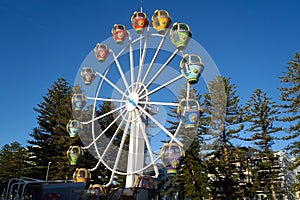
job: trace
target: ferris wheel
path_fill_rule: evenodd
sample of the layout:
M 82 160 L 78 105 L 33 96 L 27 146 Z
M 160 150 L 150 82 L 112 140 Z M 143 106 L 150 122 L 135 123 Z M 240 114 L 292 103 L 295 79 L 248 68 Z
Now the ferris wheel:
M 74 85 L 80 85 L 81 91 L 73 95 L 72 102 L 75 117 L 68 123 L 67 127 L 71 137 L 75 137 L 79 134 L 81 140 L 84 145 L 81 149 L 86 149 L 100 161 L 90 171 L 95 171 L 101 163 L 112 172 L 108 185 L 112 183 L 115 174 L 126 175 L 126 187 L 132 187 L 137 174 L 143 174 L 150 171 L 156 178 L 159 174 L 159 166 L 165 166 L 171 174 L 175 171 L 184 155 L 184 151 L 190 144 L 192 140 L 187 138 L 193 138 L 197 128 L 201 110 L 198 100 L 194 99 L 193 90 L 203 72 L 205 60 L 202 61 L 202 53 L 205 59 L 209 57 L 203 48 L 191 39 L 192 34 L 188 25 L 184 23 L 172 22 L 168 12 L 164 10 L 155 10 L 150 22 L 145 12 L 135 12 L 131 18 L 131 25 L 134 29 L 128 30 L 124 24 L 115 24 L 111 31 L 112 36 L 96 45 L 83 62 L 78 72 Z

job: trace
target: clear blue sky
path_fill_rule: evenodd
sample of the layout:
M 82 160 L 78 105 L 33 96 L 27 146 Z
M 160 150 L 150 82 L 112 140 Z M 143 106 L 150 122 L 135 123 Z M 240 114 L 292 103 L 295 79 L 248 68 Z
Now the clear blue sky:
M 36 119 L 37 113 L 32 109 L 43 100 L 42 96 L 46 94 L 48 89 L 57 78 L 63 77 L 72 84 L 78 69 L 86 55 L 94 48 L 95 44 L 109 37 L 111 29 L 115 23 L 122 23 L 130 27 L 130 19 L 133 12 L 139 10 L 141 5 L 141 0 L 70 0 L 0 0 L 0 54 L 2 75 L 0 81 L 1 94 L 0 141 L 0 147 L 16 140 L 25 146 L 30 134 L 36 125 Z M 169 0 L 142 0 L 143 10 L 150 18 L 156 9 L 164 9 L 169 11 L 173 20 L 188 23 L 193 33 L 193 38 L 205 48 L 215 62 L 223 76 L 230 77 L 232 82 L 238 86 L 237 90 L 243 102 L 247 100 L 255 89 L 260 88 L 266 92 L 271 97 L 277 100 L 279 93 L 277 89 L 280 85 L 278 77 L 285 69 L 287 62 L 291 60 L 295 52 L 299 52 L 300 42 L 300 0 L 294 0 L 200 0 L 187 0 L 183 1 Z

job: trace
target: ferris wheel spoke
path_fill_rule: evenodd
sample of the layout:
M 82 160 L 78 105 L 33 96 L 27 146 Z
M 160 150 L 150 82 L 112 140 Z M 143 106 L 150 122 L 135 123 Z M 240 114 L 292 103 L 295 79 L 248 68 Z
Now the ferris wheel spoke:
M 188 100 L 190 97 L 190 84 L 191 83 L 187 82 L 187 92 L 186 99 Z M 188 102 L 187 101 L 187 103 L 188 103 Z
M 181 79 L 182 77 L 183 79 L 183 75 L 181 73 L 180 75 L 176 77 L 162 85 L 161 85 L 153 90 L 145 94 L 140 97 L 142 99 L 146 97 L 147 96 L 149 96 L 154 93 L 162 89 L 163 88 L 164 88 L 169 85 Z
M 104 117 L 120 110 L 124 108 L 125 106 L 126 108 L 126 105 L 122 105 L 124 106 L 121 106 L 104 114 L 93 119 L 89 121 L 85 122 L 80 122 L 83 124 L 88 124 L 92 122 L 96 121 Z
M 134 64 L 133 49 L 132 45 L 133 43 L 132 38 L 130 32 L 128 32 L 130 44 L 129 45 L 130 62 L 131 80 L 132 91 L 133 93 L 135 89 L 134 88 L 134 81 L 135 83 L 134 74 Z
M 99 159 L 97 163 L 94 168 L 88 170 L 92 172 L 95 171 L 97 168 L 98 170 L 99 165 L 100 167 L 101 162 L 103 162 L 102 158 L 99 157 Z
M 183 145 L 178 139 L 174 137 L 174 135 L 169 132 L 165 127 L 152 116 L 143 108 L 141 106 L 137 105 L 138 108 L 148 117 L 162 130 L 170 137 L 179 145 L 182 147 Z
M 164 42 L 167 34 L 169 32 L 166 32 L 163 36 L 154 55 L 146 72 L 142 81 L 142 84 L 144 84 L 151 70 L 153 65 L 156 60 L 158 53 L 159 53 Z
M 108 79 L 100 73 L 96 72 L 97 76 L 98 75 L 107 82 L 121 94 L 124 96 L 126 96 L 128 99 L 128 96 L 119 88 L 113 83 Z
M 130 120 L 130 114 L 129 117 L 128 115 L 129 119 L 127 122 L 125 127 L 124 132 L 122 136 L 121 142 L 120 144 L 116 158 L 115 165 L 114 163 L 113 171 L 115 171 L 119 164 L 120 159 L 121 155 L 124 145 L 126 138 L 128 134 L 129 124 L 130 124 L 129 120 Z
M 182 125 L 182 122 L 180 121 L 178 126 L 174 134 L 175 139 Z M 173 143 L 173 139 L 171 139 L 170 143 Z
M 89 100 L 102 101 L 116 102 L 123 103 L 127 102 L 125 101 L 127 100 L 114 99 L 108 98 L 94 97 L 96 98 L 92 97 L 85 97 Z
M 140 104 L 155 105 L 170 106 L 178 107 L 179 103 L 165 102 L 156 102 L 150 101 L 152 102 L 143 101 L 139 101 Z
M 115 54 L 114 51 L 111 50 L 112 54 L 113 54 L 114 60 L 120 73 L 122 79 L 124 84 L 125 84 L 125 86 L 128 90 L 129 86 L 123 71 L 118 60 L 118 59 Z
M 140 40 L 140 59 L 139 70 L 137 78 L 137 82 L 140 82 L 141 76 L 143 70 L 145 57 L 146 55 L 148 45 L 148 41 L 149 35 L 148 35 L 150 27 L 148 25 L 147 33 L 145 39 L 144 45 L 142 49 L 142 40 Z
M 116 123 L 117 120 L 123 115 L 125 111 L 128 111 L 125 109 L 109 124 L 105 129 L 106 130 L 103 130 L 94 140 L 93 138 L 93 142 L 92 142 L 83 149 L 87 149 L 89 148 L 94 144 L 95 144 L 96 141 L 105 133 L 106 133 L 107 130 L 115 123 Z
M 122 125 L 125 119 L 128 114 L 128 112 L 127 112 L 124 117 L 120 123 L 120 124 L 114 134 L 110 140 L 110 141 L 103 152 L 104 153 L 100 156 L 104 157 L 105 156 L 107 151 L 113 142 L 115 137 L 117 136 L 121 128 L 121 123 Z M 130 123 L 127 121 L 126 125 L 127 127 L 127 123 Z
M 147 84 L 143 90 L 139 93 L 140 95 L 143 91 L 144 92 L 145 89 L 149 87 L 152 83 L 160 74 L 165 68 L 172 60 L 176 55 L 177 54 L 179 50 L 177 48 L 169 58 L 157 72 Z
M 156 162 L 154 158 L 152 149 L 147 135 L 141 121 L 140 117 L 138 117 L 138 119 L 139 125 L 145 141 L 147 149 L 148 149 L 152 163 L 154 167 L 154 169 L 157 175 L 158 171 L 158 170 L 156 166 Z M 136 114 L 136 116 L 139 116 L 139 114 L 137 110 L 135 110 Z

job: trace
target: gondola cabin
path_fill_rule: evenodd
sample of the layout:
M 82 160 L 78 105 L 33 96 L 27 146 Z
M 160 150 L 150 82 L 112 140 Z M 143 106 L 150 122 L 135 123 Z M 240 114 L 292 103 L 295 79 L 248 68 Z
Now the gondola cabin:
M 67 157 L 70 163 L 70 165 L 76 165 L 80 155 L 82 155 L 82 152 L 81 147 L 77 146 L 70 146 L 67 152 Z
M 181 72 L 186 79 L 187 79 L 190 84 L 196 84 L 198 81 L 204 69 L 204 64 L 203 66 L 202 60 L 200 56 L 187 54 L 185 55 L 184 55 L 180 63 L 180 68 Z
M 165 143 L 161 150 L 161 159 L 163 163 L 167 170 L 168 175 L 169 174 L 172 174 L 177 173 L 178 167 L 179 169 L 180 164 L 184 157 L 184 155 L 185 155 L 183 150 L 178 144 L 174 143 Z
M 73 176 L 73 180 L 76 182 L 89 182 L 89 181 L 91 178 L 91 174 L 88 169 L 84 168 L 77 168 L 74 173 Z
M 144 32 L 145 28 L 149 26 L 149 21 L 145 13 L 143 12 L 134 12 L 133 16 L 131 18 L 132 27 L 135 29 L 138 34 L 142 34 Z
M 109 55 L 110 54 L 108 46 L 104 44 L 98 43 L 94 49 L 94 53 L 99 62 L 104 62 Z
M 89 188 L 89 190 L 95 192 L 93 193 L 98 194 L 99 198 L 100 196 L 103 197 L 101 196 L 105 197 L 106 195 L 106 191 L 104 187 L 102 185 L 98 184 L 91 184 Z
M 84 94 L 74 94 L 72 97 L 71 102 L 72 100 L 72 106 L 74 110 L 79 111 L 77 110 L 82 110 L 87 103 L 87 100 Z
M 115 24 L 111 31 L 113 39 L 114 39 L 117 44 L 123 44 L 126 39 L 127 39 L 128 35 L 128 34 L 127 30 L 125 26 L 121 24 Z
M 154 178 L 149 175 L 141 175 L 143 176 L 138 176 L 135 181 L 133 187 L 135 188 L 152 189 L 157 189 L 157 186 Z
M 79 121 L 75 120 L 69 120 L 68 124 L 67 124 L 66 128 L 71 138 L 72 137 L 77 137 L 80 131 L 81 127 L 81 123 Z
M 185 129 L 193 128 L 197 128 L 201 112 L 201 108 L 199 102 L 194 99 L 190 99 L 186 100 L 187 99 L 182 99 L 179 104 L 177 111 L 177 113 Z
M 81 72 L 81 74 L 80 74 L 83 80 L 85 85 L 91 85 L 91 83 L 95 80 L 96 76 L 96 73 L 94 69 L 90 67 L 83 67 L 83 70 Z
M 190 39 L 192 35 L 190 29 L 190 28 L 187 24 L 183 23 L 174 23 L 172 28 L 170 31 L 170 36 L 171 42 L 175 45 L 178 50 L 183 51 L 186 47 L 186 46 Z
M 170 26 L 172 22 L 170 16 L 168 12 L 164 10 L 156 10 L 153 15 L 152 18 L 152 25 L 156 31 L 158 31 L 159 34 L 165 34 L 168 29 Z

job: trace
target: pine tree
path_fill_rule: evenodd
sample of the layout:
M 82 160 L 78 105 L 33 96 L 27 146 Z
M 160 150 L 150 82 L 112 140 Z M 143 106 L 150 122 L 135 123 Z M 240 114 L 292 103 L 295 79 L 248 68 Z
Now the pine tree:
M 203 160 L 201 159 L 200 152 L 201 151 L 199 138 L 200 138 L 201 131 L 197 129 L 191 131 L 186 130 L 182 125 L 176 137 L 180 139 L 185 145 L 190 145 L 185 152 L 185 156 L 178 170 L 177 174 L 172 175 L 168 175 L 162 184 L 161 193 L 166 196 L 175 198 L 184 199 L 192 198 L 193 199 L 201 199 L 208 196 L 207 187 L 207 174 L 204 167 Z M 177 114 L 177 110 L 171 109 L 170 117 L 175 120 L 174 121 L 169 120 L 168 123 L 170 124 L 169 131 L 174 134 L 179 124 L 179 121 L 176 121 Z M 189 92 L 189 99 L 194 99 L 200 101 L 201 96 L 193 87 Z M 187 91 L 188 90 L 184 89 L 180 91 L 179 99 L 185 99 L 187 95 Z M 202 120 L 200 118 L 199 122 L 200 124 Z
M 8 180 L 12 178 L 20 178 L 26 175 L 27 171 L 26 172 L 25 164 L 24 160 L 26 156 L 26 149 L 23 147 L 17 142 L 12 142 L 14 143 L 4 145 L 0 150 L 0 193 L 1 195 L 3 190 L 4 190 Z
M 60 78 L 50 87 L 46 96 L 42 96 L 44 101 L 39 104 L 37 108 L 33 109 L 38 113 L 37 121 L 38 125 L 30 135 L 34 139 L 27 142 L 31 145 L 28 148 L 32 155 L 29 160 L 32 164 L 32 168 L 36 172 L 31 176 L 34 178 L 44 179 L 49 162 L 51 162 L 49 173 L 49 179 L 70 179 L 72 176 L 72 172 L 74 168 L 70 167 L 66 155 L 66 151 L 68 150 L 69 146 L 75 144 L 78 139 L 71 139 L 67 133 L 66 126 L 69 120 L 72 119 L 71 104 L 72 89 L 64 78 Z
M 250 135 L 249 139 L 254 143 L 259 153 L 254 156 L 253 159 L 256 159 L 256 163 L 257 163 L 255 167 L 257 174 L 255 174 L 256 178 L 257 189 L 259 190 L 263 189 L 264 193 L 276 200 L 276 193 L 281 191 L 280 190 L 275 183 L 278 177 L 278 172 L 271 168 L 275 162 L 275 158 L 274 153 L 272 150 L 272 146 L 276 137 L 276 133 L 281 130 L 281 127 L 276 127 L 275 124 L 278 119 L 279 111 L 278 106 L 275 102 L 271 101 L 271 98 L 267 97 L 266 93 L 257 88 L 250 98 L 250 100 L 246 103 L 245 110 L 246 111 L 245 120 L 249 125 L 249 126 L 246 130 Z
M 209 93 L 205 94 L 204 104 L 203 102 L 204 117 L 207 121 L 207 129 L 206 133 L 208 138 L 213 140 L 210 145 L 213 152 L 208 157 L 207 164 L 208 172 L 211 177 L 211 184 L 210 189 L 214 198 L 220 198 L 235 199 L 242 193 L 242 189 L 239 186 L 239 179 L 235 176 L 238 172 L 232 161 L 236 162 L 235 158 L 239 157 L 240 152 L 233 143 L 233 141 L 239 139 L 239 132 L 243 129 L 242 116 L 242 110 L 239 104 L 240 99 L 236 94 L 236 85 L 230 83 L 230 79 L 219 76 L 209 84 Z
M 283 85 L 280 89 L 281 95 L 280 97 L 281 103 L 282 116 L 281 121 L 287 124 L 285 131 L 288 133 L 288 137 L 286 139 L 291 139 L 291 144 L 287 148 L 290 152 L 296 159 L 293 168 L 297 168 L 300 164 L 300 155 L 299 151 L 300 143 L 300 88 L 300 53 L 295 53 L 293 60 L 288 63 L 287 70 L 284 75 L 279 77 L 280 81 Z M 296 184 L 296 189 L 298 192 L 300 188 L 300 184 Z M 299 181 L 300 177 L 297 177 Z

